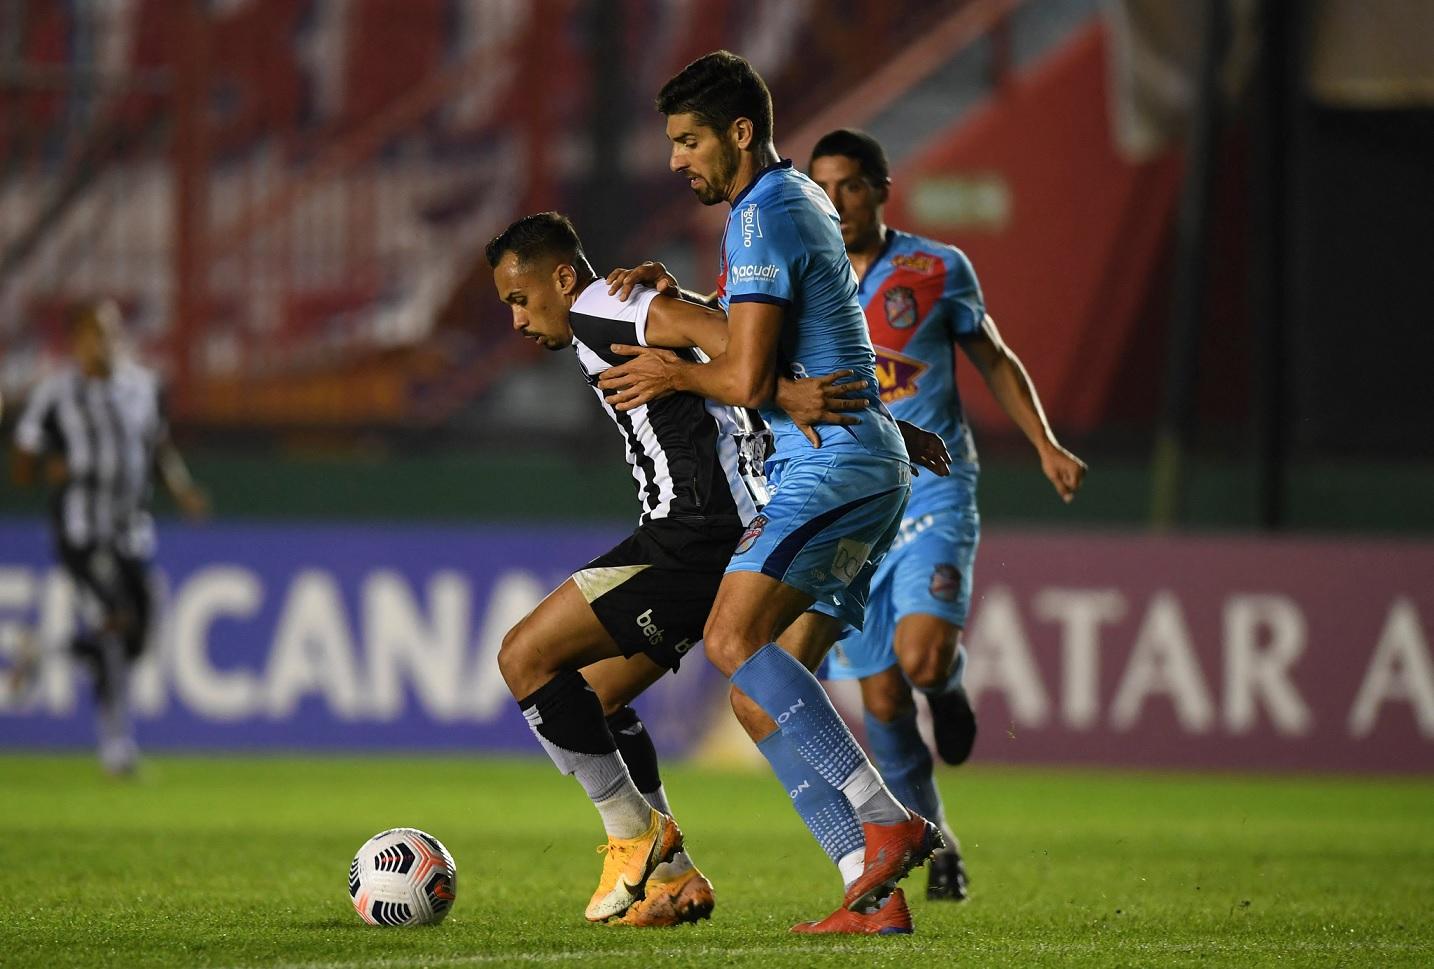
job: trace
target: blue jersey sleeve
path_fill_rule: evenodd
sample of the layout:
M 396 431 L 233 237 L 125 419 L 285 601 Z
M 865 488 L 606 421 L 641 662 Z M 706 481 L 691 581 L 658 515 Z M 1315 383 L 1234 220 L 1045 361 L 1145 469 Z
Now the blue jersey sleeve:
M 979 333 L 985 313 L 984 299 L 972 265 L 966 255 L 957 248 L 950 249 L 950 258 L 942 299 L 947 308 L 953 338 Z
M 727 241 L 726 290 L 731 303 L 748 301 L 771 303 L 786 306 L 793 302 L 807 255 L 793 221 L 777 206 L 770 206 L 765 211 L 754 201 L 742 207 L 730 226 Z

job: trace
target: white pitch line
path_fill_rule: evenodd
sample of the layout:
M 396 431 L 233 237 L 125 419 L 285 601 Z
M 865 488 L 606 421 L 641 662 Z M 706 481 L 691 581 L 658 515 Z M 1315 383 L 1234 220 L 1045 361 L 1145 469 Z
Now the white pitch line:
M 729 947 L 716 946 L 625 949 L 596 949 L 527 953 L 518 952 L 476 953 L 467 956 L 413 957 L 234 965 L 225 969 L 405 969 L 409 966 L 429 969 L 500 964 L 546 964 L 605 958 L 626 959 L 717 956 L 728 957 L 787 955 L 804 952 L 826 955 L 872 955 L 876 946 L 826 945 L 795 941 L 787 946 Z M 1070 954 L 1094 951 L 1108 951 L 1113 947 L 1155 955 L 1194 954 L 1236 954 L 1246 952 L 1348 953 L 1358 951 L 1404 952 L 1434 951 L 1434 945 L 1377 940 L 1336 942 L 1311 941 L 1292 943 L 1253 941 L 1246 943 L 1223 941 L 1144 943 L 1122 941 L 1055 943 L 1040 942 L 976 943 L 949 941 L 943 944 L 923 943 L 898 943 L 903 954 L 939 953 L 948 957 L 955 949 L 964 954 Z

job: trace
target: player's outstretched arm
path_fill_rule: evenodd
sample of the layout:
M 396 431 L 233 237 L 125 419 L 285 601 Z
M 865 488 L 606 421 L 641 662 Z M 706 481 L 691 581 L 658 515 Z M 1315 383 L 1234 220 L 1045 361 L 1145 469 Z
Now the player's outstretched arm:
M 18 487 L 27 488 L 35 483 L 37 475 L 38 455 L 18 447 L 12 448 L 10 465 L 12 482 Z
M 171 493 L 184 516 L 191 520 L 202 520 L 208 516 L 210 509 L 208 494 L 195 483 L 178 449 L 166 435 L 157 447 L 155 453 L 155 466 L 167 489 Z
M 673 392 L 689 392 L 723 404 L 756 408 L 773 399 L 775 393 L 777 343 L 785 312 L 783 306 L 767 303 L 746 301 L 731 305 L 728 316 L 728 344 L 725 352 L 705 364 L 684 362 L 672 352 L 624 345 L 612 345 L 613 353 L 634 356 L 632 360 L 605 371 L 598 384 L 616 410 L 626 411 Z
M 53 381 L 43 381 L 32 392 L 16 427 L 10 465 L 12 481 L 19 487 L 28 488 L 37 482 L 47 452 L 54 453 L 54 433 L 50 428 L 57 415 Z M 57 457 L 48 463 L 47 484 L 61 484 L 69 472 L 63 460 Z
M 1071 502 L 1081 485 L 1087 470 L 1086 464 L 1059 444 L 1050 428 L 1036 391 L 1021 361 L 1004 343 L 992 318 L 986 314 L 977 333 L 957 338 L 961 348 L 976 367 L 999 404 L 1036 449 L 1045 475 L 1064 502 Z

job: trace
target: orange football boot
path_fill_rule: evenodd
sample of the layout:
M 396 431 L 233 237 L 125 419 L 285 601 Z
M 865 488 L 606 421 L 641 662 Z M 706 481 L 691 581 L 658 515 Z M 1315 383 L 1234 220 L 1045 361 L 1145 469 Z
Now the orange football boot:
M 914 930 L 912 919 L 902 889 L 896 887 L 886 898 L 878 909 L 869 913 L 857 912 L 843 906 L 821 921 L 800 923 L 792 927 L 791 932 L 799 934 L 840 934 L 879 935 L 912 934 Z
M 632 839 L 611 838 L 606 845 L 599 846 L 598 851 L 606 856 L 600 881 L 585 911 L 585 917 L 591 922 L 601 922 L 622 915 L 643 896 L 644 886 L 657 864 L 670 860 L 683 846 L 682 834 L 676 822 L 665 814 L 652 809 L 648 827 L 643 833 Z
M 857 911 L 875 904 L 887 888 L 892 887 L 912 869 L 921 865 L 937 850 L 944 847 L 944 840 L 939 830 L 927 820 L 913 813 L 906 821 L 893 824 L 864 823 L 862 827 L 865 840 L 864 873 L 846 890 L 844 907 Z
M 711 882 L 689 861 L 689 867 L 684 871 L 671 877 L 661 877 L 657 871 L 650 875 L 644 887 L 644 897 L 629 908 L 618 922 L 626 925 L 642 927 L 669 927 L 710 918 L 715 905 L 714 891 Z

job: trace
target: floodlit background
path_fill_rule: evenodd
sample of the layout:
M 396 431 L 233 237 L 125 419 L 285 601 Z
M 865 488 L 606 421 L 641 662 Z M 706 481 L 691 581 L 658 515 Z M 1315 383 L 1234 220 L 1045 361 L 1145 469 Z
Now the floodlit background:
M 65 314 L 80 301 L 108 295 L 122 307 L 136 353 L 165 374 L 177 439 L 215 504 L 210 525 L 164 524 L 159 561 L 167 588 L 167 621 L 137 684 L 144 747 L 532 749 L 492 663 L 502 632 L 569 571 L 622 535 L 637 517 L 618 442 L 568 358 L 515 339 L 480 256 L 483 243 L 518 215 L 554 207 L 572 215 L 599 271 L 661 258 L 693 289 L 711 284 L 724 208 L 703 209 L 670 173 L 655 90 L 683 64 L 720 45 L 750 57 L 774 91 L 778 151 L 804 165 L 815 138 L 835 126 L 864 127 L 884 142 L 894 164 L 890 224 L 958 244 L 972 257 L 993 316 L 1032 374 L 1059 436 L 1092 467 L 1075 505 L 1057 502 L 1029 449 L 964 362 L 960 378 L 982 456 L 983 549 L 977 563 L 969 684 L 985 724 L 977 759 L 1057 763 L 1426 771 L 1434 767 L 1434 416 L 1426 371 L 1434 353 L 1434 17 L 1418 2 L 1277 4 L 1064 0 L 875 3 L 502 0 L 0 0 L 0 379 L 7 439 L 29 389 L 63 357 Z M 57 644 L 69 623 L 68 588 L 51 566 L 40 495 L 0 486 L 0 624 L 33 626 Z M 38 698 L 0 710 L 0 744 L 11 749 L 89 744 L 88 692 L 77 670 L 52 653 Z M 649 701 L 656 734 L 670 751 L 719 749 L 720 687 L 696 659 Z

